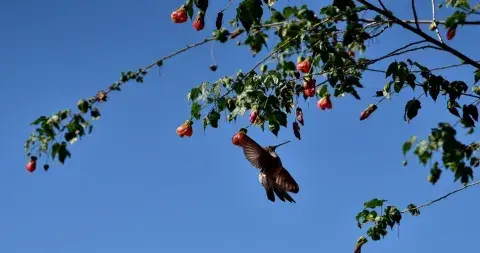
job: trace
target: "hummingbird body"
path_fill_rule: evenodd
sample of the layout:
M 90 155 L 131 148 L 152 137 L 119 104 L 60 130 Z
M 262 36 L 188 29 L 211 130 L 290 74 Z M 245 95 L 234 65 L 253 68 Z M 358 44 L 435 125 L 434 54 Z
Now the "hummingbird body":
M 299 189 L 298 185 L 288 171 L 284 168 L 280 158 L 275 151 L 277 147 L 278 147 L 289 142 L 287 142 L 274 146 L 270 146 L 262 147 L 259 145 L 252 139 L 245 134 L 243 137 L 243 148 L 244 154 L 248 161 L 255 167 L 260 170 L 258 177 L 259 181 L 265 189 L 267 197 L 270 201 L 275 202 L 275 194 L 283 203 L 285 200 L 295 203 L 295 200 L 287 192 L 298 193 Z

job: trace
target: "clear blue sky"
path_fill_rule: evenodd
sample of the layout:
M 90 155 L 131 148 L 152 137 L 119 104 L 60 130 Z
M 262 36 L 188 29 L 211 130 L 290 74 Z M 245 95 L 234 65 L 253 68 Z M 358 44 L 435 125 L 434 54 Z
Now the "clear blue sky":
M 227 1 L 212 1 L 206 30 L 195 32 L 190 24 L 173 25 L 169 14 L 183 1 L 113 1 L 9 0 L 0 2 L 0 29 L 2 33 L 0 52 L 0 105 L 3 109 L 0 142 L 1 165 L 0 176 L 0 252 L 72 253 L 175 252 L 351 252 L 357 238 L 366 232 L 357 228 L 354 218 L 365 201 L 375 197 L 388 199 L 389 203 L 405 207 L 410 203 L 421 204 L 461 185 L 452 182 L 452 173 L 445 173 L 440 183 L 433 188 L 426 180 L 429 171 L 411 158 L 409 167 L 402 168 L 401 144 L 413 134 L 425 137 L 438 120 L 454 122 L 454 118 L 445 113 L 443 98 L 435 104 L 426 98 L 419 116 L 408 125 L 402 119 L 404 103 L 415 95 L 409 92 L 383 104 L 368 121 L 357 120 L 362 109 L 375 100 L 370 97 L 386 83 L 381 74 L 365 74 L 362 102 L 349 97 L 333 100 L 334 110 L 327 112 L 318 110 L 313 102 L 303 105 L 306 125 L 302 130 L 303 141 L 296 141 L 288 128 L 282 130 L 278 138 L 256 129 L 249 132 L 262 146 L 288 140 L 294 141 L 278 149 L 285 165 L 300 185 L 295 204 L 268 201 L 257 179 L 257 171 L 247 162 L 240 149 L 231 144 L 231 135 L 246 122 L 246 118 L 234 126 L 221 121 L 219 130 L 208 129 L 205 134 L 197 122 L 192 139 L 179 139 L 174 130 L 190 115 L 186 95 L 193 85 L 235 73 L 238 68 L 249 69 L 256 61 L 245 47 L 215 44 L 214 51 L 219 68 L 215 74 L 209 70 L 211 43 L 166 62 L 160 73 L 156 70 L 147 77 L 144 84 L 130 83 L 100 108 L 103 117 L 95 125 L 94 134 L 71 146 L 72 158 L 63 166 L 55 164 L 47 174 L 40 168 L 33 175 L 25 172 L 24 142 L 32 130 L 29 123 L 40 115 L 48 115 L 63 108 L 74 108 L 79 99 L 91 96 L 118 78 L 121 71 L 135 70 L 159 57 L 210 35 L 215 14 Z M 398 239 L 396 229 L 380 242 L 367 244 L 364 252 L 375 253 L 475 251 L 478 247 L 478 200 L 478 189 L 471 189 L 422 211 L 421 217 L 404 216 Z M 395 28 L 386 32 L 368 55 L 375 56 L 418 38 Z M 461 29 L 450 44 L 479 60 L 480 53 L 474 46 L 480 35 Z M 425 52 L 415 59 L 438 67 L 453 62 L 451 56 Z M 444 77 L 463 79 L 471 84 L 470 67 L 444 72 Z M 410 9 L 401 7 L 410 1 L 384 1 L 388 6 L 399 11 L 402 18 L 413 18 Z M 429 1 L 417 1 L 421 18 L 430 18 Z M 318 1 L 302 1 L 313 5 L 318 11 Z M 235 11 L 232 7 L 226 14 L 229 20 Z

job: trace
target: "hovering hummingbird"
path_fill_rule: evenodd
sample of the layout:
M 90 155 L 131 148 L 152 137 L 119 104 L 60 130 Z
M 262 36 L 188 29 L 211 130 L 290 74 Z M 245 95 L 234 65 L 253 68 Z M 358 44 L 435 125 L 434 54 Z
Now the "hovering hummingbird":
M 244 154 L 247 159 L 255 168 L 260 169 L 260 172 L 258 176 L 259 181 L 265 189 L 267 197 L 270 201 L 275 202 L 275 194 L 281 201 L 285 202 L 285 199 L 291 203 L 296 203 L 294 199 L 287 192 L 298 193 L 299 191 L 299 186 L 295 180 L 283 166 L 280 158 L 275 151 L 279 146 L 289 143 L 289 141 L 273 146 L 262 147 L 244 133 L 242 139 L 242 144 L 240 145 L 243 149 Z

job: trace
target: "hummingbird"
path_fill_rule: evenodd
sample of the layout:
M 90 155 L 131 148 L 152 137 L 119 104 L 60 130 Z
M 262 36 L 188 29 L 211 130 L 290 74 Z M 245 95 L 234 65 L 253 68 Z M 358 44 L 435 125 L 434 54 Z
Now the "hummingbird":
M 299 187 L 297 183 L 287 170 L 284 168 L 280 158 L 275 151 L 279 147 L 290 142 L 290 140 L 274 146 L 270 146 L 262 147 L 251 138 L 245 134 L 243 137 L 243 152 L 248 161 L 256 168 L 260 170 L 258 177 L 259 181 L 265 189 L 267 197 L 270 201 L 275 202 L 275 194 L 283 203 L 286 200 L 290 202 L 296 203 L 294 199 L 290 196 L 288 192 L 295 193 L 295 194 L 299 192 Z

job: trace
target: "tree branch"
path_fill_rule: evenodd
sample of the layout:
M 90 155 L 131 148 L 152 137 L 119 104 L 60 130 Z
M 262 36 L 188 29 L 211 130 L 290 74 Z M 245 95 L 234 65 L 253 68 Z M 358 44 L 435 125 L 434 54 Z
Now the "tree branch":
M 435 5 L 435 0 L 431 0 L 432 6 L 432 22 L 435 26 L 435 31 L 441 43 L 442 42 L 443 44 L 443 41 L 439 32 L 438 28 L 436 24 L 436 20 Z
M 458 64 L 454 64 L 438 67 L 433 68 L 429 69 L 430 72 L 435 71 L 447 69 L 461 66 L 468 65 L 465 63 L 460 63 Z M 385 70 L 381 70 L 377 69 L 367 68 L 369 69 L 365 69 L 368 71 L 382 73 L 386 73 L 386 71 Z M 421 73 L 423 71 L 419 70 L 415 70 L 411 72 L 417 73 Z M 480 63 L 480 61 L 476 61 L 479 63 Z
M 395 53 L 391 53 L 389 54 L 376 59 L 372 60 L 371 64 L 375 63 L 381 60 L 395 56 L 401 55 L 410 52 L 425 49 L 429 48 L 433 49 L 442 50 L 444 49 L 430 45 L 426 45 L 426 46 L 417 47 L 401 51 Z
M 411 0 L 411 4 L 413 13 L 416 26 L 417 29 L 420 30 L 420 26 L 419 26 L 417 13 L 415 5 L 415 0 Z
M 451 195 L 452 195 L 459 192 L 464 190 L 470 187 L 472 187 L 480 184 L 480 181 L 476 181 L 463 187 L 448 193 L 436 199 L 416 207 L 417 210 L 431 205 L 435 203 L 445 199 Z M 401 211 L 401 213 L 405 213 L 409 211 L 409 209 L 404 209 L 406 210 Z
M 359 21 L 367 23 L 373 23 L 384 24 L 389 22 L 388 20 L 382 21 L 376 21 L 372 19 L 370 19 L 360 18 Z M 463 21 L 465 22 L 461 24 L 463 25 L 480 25 L 480 21 L 476 20 L 477 21 Z M 433 21 L 431 20 L 418 20 L 418 23 L 421 24 L 429 24 Z M 415 23 L 415 20 L 400 20 L 403 22 L 408 24 L 412 24 Z M 445 25 L 446 21 L 442 20 L 437 20 L 436 23 L 439 24 Z
M 382 60 L 389 57 L 393 54 L 394 54 L 411 46 L 419 44 L 426 42 L 428 42 L 425 40 L 420 40 L 422 41 L 418 41 L 410 43 L 389 53 L 384 56 L 371 60 L 369 60 L 369 65 L 381 60 Z
M 480 64 L 460 52 L 449 46 L 434 39 L 422 31 L 415 28 L 409 25 L 398 18 L 392 14 L 381 9 L 372 4 L 365 0 L 356 0 L 365 5 L 367 8 L 385 16 L 392 21 L 398 24 L 408 30 L 420 36 L 431 43 L 447 51 L 461 59 L 467 63 L 475 67 L 475 68 L 480 69 Z
M 162 57 L 156 61 L 142 68 L 135 72 L 134 73 L 138 75 L 149 70 L 155 66 L 158 65 L 165 60 L 169 59 L 190 49 L 200 46 L 209 42 L 215 39 L 214 37 L 209 37 L 211 38 L 207 38 L 202 41 L 189 45 L 181 49 L 166 56 Z M 112 90 L 112 86 L 109 87 L 103 90 L 106 94 L 110 93 L 113 89 Z M 119 80 L 121 81 L 117 81 L 118 86 L 116 87 L 120 87 L 127 82 L 125 81 Z M 99 101 L 96 99 L 92 101 L 91 100 L 90 105 L 92 105 Z M 62 130 L 56 133 L 54 137 L 58 135 L 63 132 L 64 128 L 62 128 Z M 72 123 L 75 119 L 73 116 L 69 123 Z

